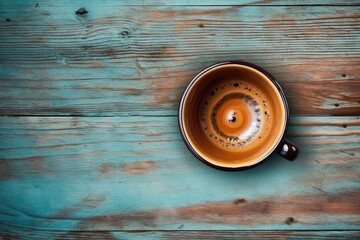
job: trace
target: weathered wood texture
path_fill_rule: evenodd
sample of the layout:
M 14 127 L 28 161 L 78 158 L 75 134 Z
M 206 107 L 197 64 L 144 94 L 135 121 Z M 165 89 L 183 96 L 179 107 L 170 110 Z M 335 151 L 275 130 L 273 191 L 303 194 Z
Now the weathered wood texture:
M 182 90 L 194 75 L 206 66 L 216 62 L 232 59 L 244 60 L 263 66 L 276 77 L 286 92 L 293 114 L 330 115 L 360 115 L 360 6 L 170 6 L 122 6 L 122 2 L 114 5 L 103 2 L 97 4 L 77 1 L 41 3 L 34 1 L 25 1 L 18 3 L 11 1 L 0 1 L 0 115 L 86 115 L 90 116 L 137 115 L 175 115 Z M 266 4 L 262 1 L 245 1 L 251 3 Z M 355 1 L 344 1 L 344 3 L 359 4 Z M 137 1 L 138 5 L 151 1 Z M 283 2 L 269 1 L 275 5 Z M 335 0 L 326 3 L 334 4 Z
M 100 239 L 105 240 L 129 240 L 127 239 L 136 240 L 152 240 L 156 239 L 173 240 L 181 239 L 194 240 L 205 240 L 220 239 L 224 240 L 255 239 L 269 239 L 273 240 L 278 239 L 303 239 L 308 240 L 313 239 L 336 240 L 342 240 L 346 239 L 353 240 L 360 238 L 360 231 L 184 231 L 178 230 L 180 231 L 135 231 L 131 232 L 117 231 L 90 231 L 86 232 L 82 231 L 75 232 L 75 231 L 64 232 L 60 231 L 29 231 L 18 233 L 4 232 L 0 232 L 0 236 L 5 240 L 20 239 L 44 239 L 48 240 L 57 239 L 64 239 L 68 240 L 77 239 L 96 240 Z
M 359 229 L 360 219 L 360 182 L 359 163 L 360 151 L 360 117 L 292 117 L 288 137 L 301 148 L 302 153 L 297 161 L 289 162 L 276 155 L 254 169 L 241 172 L 224 172 L 210 168 L 194 158 L 186 149 L 177 130 L 176 117 L 1 117 L 0 122 L 0 179 L 0 221 L 2 228 L 23 227 L 31 229 L 65 230 L 178 230 L 206 230 L 241 230 L 258 229 L 262 230 L 319 229 L 328 230 Z
M 0 239 L 11 239 L 251 239 L 359 239 L 360 221 L 360 27 L 360 2 L 351 0 L 331 1 L 280 1 L 232 0 L 195 2 L 186 0 L 82 1 L 16 1 L 0 0 Z M 254 169 L 240 172 L 222 172 L 206 166 L 191 155 L 183 143 L 177 129 L 176 114 L 179 99 L 184 88 L 194 75 L 208 65 L 225 60 L 245 60 L 262 66 L 276 77 L 286 92 L 292 114 L 288 137 L 302 149 L 297 161 L 289 162 L 276 155 Z
M 309 0 L 296 1 L 290 0 L 221 0 L 223 1 L 206 0 L 196 1 L 196 2 L 189 0 L 178 0 L 174 1 L 168 0 L 123 0 L 119 1 L 111 2 L 111 6 L 115 7 L 122 6 L 156 6 L 160 5 L 173 6 L 226 6 L 247 6 L 245 5 L 256 6 L 314 6 L 312 5 L 321 6 L 359 6 L 360 4 L 357 0 Z M 72 0 L 64 0 L 60 2 L 55 1 L 50 3 L 46 2 L 43 3 L 35 0 L 29 1 L 17 1 L 12 5 L 17 7 L 40 6 L 46 6 L 61 7 L 74 4 Z M 89 1 L 85 0 L 79 0 L 75 3 L 80 5 L 89 4 Z M 96 1 L 96 6 L 103 5 L 109 5 L 109 2 L 103 1 Z

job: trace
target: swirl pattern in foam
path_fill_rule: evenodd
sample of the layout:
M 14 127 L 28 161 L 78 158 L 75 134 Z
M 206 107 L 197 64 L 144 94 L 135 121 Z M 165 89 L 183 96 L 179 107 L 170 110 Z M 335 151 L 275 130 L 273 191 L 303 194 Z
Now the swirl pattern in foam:
M 218 146 L 225 149 L 234 151 L 246 148 L 253 143 L 256 138 L 258 142 L 268 132 L 266 127 L 271 120 L 270 115 L 271 114 L 267 106 L 268 101 L 262 92 L 254 86 L 246 82 L 236 81 L 227 81 L 214 87 L 207 95 L 204 99 L 202 106 L 201 123 L 202 129 L 213 143 Z

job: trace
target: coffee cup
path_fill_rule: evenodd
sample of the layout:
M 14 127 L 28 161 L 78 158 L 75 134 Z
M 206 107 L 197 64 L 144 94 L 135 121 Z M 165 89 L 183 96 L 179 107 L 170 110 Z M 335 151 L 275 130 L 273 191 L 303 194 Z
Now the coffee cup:
M 300 150 L 285 138 L 289 114 L 289 108 L 283 91 L 275 78 L 262 68 L 250 63 L 238 61 L 229 61 L 215 64 L 203 70 L 192 79 L 184 91 L 180 102 L 178 116 L 179 126 L 182 137 L 189 150 L 200 160 L 213 167 L 224 170 L 243 170 L 257 165 L 267 159 L 276 152 L 288 160 L 294 160 Z

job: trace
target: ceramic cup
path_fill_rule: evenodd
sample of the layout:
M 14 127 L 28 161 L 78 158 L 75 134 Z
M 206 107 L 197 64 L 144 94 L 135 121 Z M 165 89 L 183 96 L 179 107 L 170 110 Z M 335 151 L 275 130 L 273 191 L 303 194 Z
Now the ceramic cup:
M 289 160 L 294 160 L 299 152 L 298 148 L 284 138 L 289 116 L 289 108 L 283 91 L 277 81 L 267 72 L 261 68 L 251 63 L 236 61 L 229 61 L 215 64 L 207 68 L 194 77 L 185 89 L 180 102 L 178 116 L 180 131 L 184 141 L 191 152 L 198 158 L 209 165 L 222 170 L 240 170 L 255 166 L 267 159 L 275 152 Z

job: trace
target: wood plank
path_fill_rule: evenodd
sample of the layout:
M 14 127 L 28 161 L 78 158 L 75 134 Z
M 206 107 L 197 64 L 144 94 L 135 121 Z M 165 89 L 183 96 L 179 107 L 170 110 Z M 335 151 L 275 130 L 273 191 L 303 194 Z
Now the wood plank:
M 129 232 L 121 231 L 72 231 L 68 232 L 56 231 L 22 231 L 24 232 L 16 233 L 0 232 L 0 236 L 7 240 L 14 239 L 45 239 L 49 240 L 54 239 L 65 239 L 69 240 L 74 239 L 88 239 L 86 240 L 99 239 L 109 240 L 120 239 L 118 240 L 131 239 L 138 240 L 146 239 L 150 240 L 155 239 L 167 239 L 171 240 L 182 239 L 196 240 L 201 239 L 205 240 L 214 239 L 230 239 L 228 240 L 237 239 L 307 239 L 305 240 L 314 239 L 324 239 L 328 240 L 339 239 L 347 239 L 351 240 L 360 238 L 360 231 L 127 231 Z
M 359 230 L 360 208 L 358 201 L 360 194 L 360 117 L 292 117 L 288 137 L 302 149 L 299 158 L 293 162 L 286 161 L 277 155 L 255 168 L 240 172 L 225 172 L 213 169 L 195 159 L 185 147 L 178 132 L 176 117 L 0 117 L 0 219 L 1 229 L 8 230 L 18 227 L 31 229 L 60 230 L 190 230 Z
M 184 5 L 189 6 L 229 6 L 227 5 L 235 6 L 233 5 L 240 6 L 315 6 L 360 6 L 359 2 L 355 0 L 343 0 L 339 1 L 335 0 L 303 0 L 300 2 L 296 2 L 289 0 L 223 0 L 224 1 L 204 0 L 195 2 L 188 0 L 178 0 L 174 1 L 162 0 L 123 0 L 121 1 L 112 2 L 111 5 L 115 7 L 122 6 L 155 6 L 159 5 L 172 6 L 180 6 Z M 47 2 L 39 3 L 39 1 L 33 0 L 26 1 L 16 1 L 15 3 L 11 3 L 11 6 L 22 7 L 34 6 L 39 7 L 46 6 L 59 7 L 70 4 L 73 4 L 73 1 L 69 0 L 65 0 L 60 2 L 52 1 Z M 100 0 L 95 0 L 93 4 L 100 5 L 108 5 L 108 3 Z M 87 5 L 89 2 L 85 0 L 79 0 L 75 2 L 79 5 Z
M 293 114 L 325 115 L 360 115 L 360 47 L 359 6 L 348 7 L 300 6 L 294 7 L 278 6 L 261 7 L 257 6 L 149 6 L 145 8 L 137 6 L 115 6 L 107 4 L 76 2 L 41 4 L 37 7 L 33 4 L 20 9 L 13 1 L 2 1 L 0 9 L 0 32 L 0 115 L 78 115 L 95 116 L 150 115 L 175 115 L 182 90 L 193 76 L 208 65 L 225 60 L 236 59 L 249 61 L 264 67 L 276 77 L 286 92 Z M 83 7 L 83 12 L 75 13 Z

